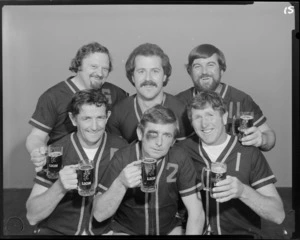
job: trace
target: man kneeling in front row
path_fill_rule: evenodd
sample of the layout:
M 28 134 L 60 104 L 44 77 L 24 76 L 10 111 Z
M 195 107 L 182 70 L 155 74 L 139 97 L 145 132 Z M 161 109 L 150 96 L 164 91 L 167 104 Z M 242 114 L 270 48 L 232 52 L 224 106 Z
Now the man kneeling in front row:
M 215 235 L 251 235 L 256 238 L 262 238 L 261 223 L 261 218 L 271 221 L 280 225 L 285 217 L 282 201 L 278 193 L 274 184 L 276 179 L 269 165 L 264 156 L 258 148 L 253 146 L 245 146 L 240 143 L 237 136 L 231 136 L 226 133 L 227 113 L 226 108 L 219 94 L 212 91 L 203 91 L 193 98 L 188 107 L 188 115 L 196 134 L 183 141 L 177 143 L 189 152 L 199 176 L 203 173 L 202 168 L 210 168 L 212 171 L 212 165 L 219 163 L 227 164 L 227 178 L 217 182 L 211 190 L 213 192 L 206 191 L 204 196 L 205 201 L 207 233 Z M 205 176 L 203 184 L 207 186 L 207 179 Z
M 133 143 L 129 146 L 121 149 L 115 154 L 100 183 L 99 193 L 96 195 L 94 203 L 94 216 L 100 223 L 114 214 L 114 220 L 112 227 L 114 234 L 151 235 L 182 234 L 182 230 L 180 219 L 176 217 L 178 206 L 178 196 L 180 196 L 188 212 L 186 234 L 202 234 L 204 219 L 204 215 L 201 198 L 199 192 L 202 188 L 201 182 L 198 179 L 192 162 L 188 155 L 182 148 L 173 146 L 178 130 L 178 122 L 174 114 L 171 110 L 160 105 L 156 105 L 144 113 L 138 126 L 137 133 L 139 141 Z M 156 192 L 148 193 L 142 192 L 140 188 L 141 180 L 141 158 L 153 158 L 157 160 Z

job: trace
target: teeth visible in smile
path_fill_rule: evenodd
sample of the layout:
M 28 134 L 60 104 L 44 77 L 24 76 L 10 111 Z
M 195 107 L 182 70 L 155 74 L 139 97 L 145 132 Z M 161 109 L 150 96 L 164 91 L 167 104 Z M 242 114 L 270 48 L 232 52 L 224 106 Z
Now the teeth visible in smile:
M 205 133 L 209 133 L 214 129 L 208 129 L 206 130 L 201 130 Z

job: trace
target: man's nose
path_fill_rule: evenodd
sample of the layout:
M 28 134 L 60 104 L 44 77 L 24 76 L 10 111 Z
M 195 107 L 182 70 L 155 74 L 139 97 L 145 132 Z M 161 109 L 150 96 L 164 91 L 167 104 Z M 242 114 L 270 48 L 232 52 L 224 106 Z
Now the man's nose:
M 97 75 L 102 78 L 103 76 L 103 69 L 102 68 L 98 68 L 96 71 Z
M 152 79 L 151 76 L 151 71 L 146 71 L 146 77 L 145 75 L 146 79 L 147 80 L 151 80 Z
M 97 128 L 97 121 L 98 120 L 94 119 L 92 121 L 92 127 L 91 125 L 92 130 L 96 130 Z
M 209 120 L 208 119 L 204 117 L 201 122 L 201 124 L 202 128 L 206 128 L 208 126 L 209 122 Z
M 162 136 L 158 136 L 160 137 L 157 137 L 156 141 L 156 145 L 159 146 L 161 146 L 163 142 L 163 140 Z

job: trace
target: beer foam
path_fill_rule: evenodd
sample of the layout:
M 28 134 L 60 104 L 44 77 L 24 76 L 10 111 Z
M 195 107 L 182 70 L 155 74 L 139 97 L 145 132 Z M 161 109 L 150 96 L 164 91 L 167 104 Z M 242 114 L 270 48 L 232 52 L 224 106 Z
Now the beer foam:
M 93 166 L 91 165 L 83 165 L 78 167 L 80 168 L 78 169 L 83 170 L 89 170 L 93 169 Z
M 60 152 L 50 152 L 49 155 L 51 157 L 57 157 L 62 155 L 62 153 Z
M 243 115 L 239 117 L 242 119 L 247 120 L 253 119 L 253 116 L 251 115 Z
M 155 163 L 158 161 L 156 159 L 152 158 L 146 158 L 142 160 L 142 162 L 147 163 Z
M 212 166 L 211 169 L 212 172 L 217 173 L 225 173 L 226 172 L 226 168 L 222 166 Z

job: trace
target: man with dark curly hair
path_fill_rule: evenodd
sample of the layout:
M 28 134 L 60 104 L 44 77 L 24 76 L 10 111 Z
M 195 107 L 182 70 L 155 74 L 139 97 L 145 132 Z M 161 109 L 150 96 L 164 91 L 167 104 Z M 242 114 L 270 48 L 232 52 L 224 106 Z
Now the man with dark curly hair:
M 29 121 L 33 128 L 32 129 L 26 140 L 26 147 L 31 156 L 31 160 L 34 164 L 36 168 L 36 171 L 40 171 L 45 163 L 45 158 L 43 154 L 45 146 L 50 144 L 60 139 L 66 135 L 76 130 L 76 127 L 73 126 L 68 116 L 68 110 L 69 104 L 74 94 L 80 90 L 89 89 L 98 89 L 107 97 L 109 105 L 113 105 L 128 96 L 128 93 L 113 84 L 106 82 L 110 72 L 112 71 L 112 63 L 110 54 L 107 48 L 96 42 L 93 42 L 83 46 L 78 50 L 76 55 L 72 60 L 69 70 L 75 73 L 75 76 L 71 76 L 66 80 L 58 83 L 47 90 L 40 96 L 34 113 Z
M 164 91 L 164 88 L 168 83 L 172 70 L 171 64 L 167 55 L 157 44 L 146 43 L 140 45 L 134 49 L 128 58 L 125 66 L 126 70 L 126 74 L 128 79 L 136 89 L 136 94 L 133 95 L 116 104 L 112 110 L 112 115 L 107 125 L 108 131 L 121 136 L 127 140 L 130 143 L 137 139 L 136 128 L 140 120 L 143 113 L 148 109 L 158 104 L 160 104 L 171 109 L 175 114 L 179 120 L 179 133 L 178 138 L 179 140 L 184 138 L 192 132 L 192 129 L 186 114 L 185 105 L 172 95 Z

